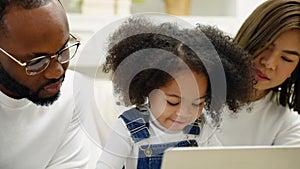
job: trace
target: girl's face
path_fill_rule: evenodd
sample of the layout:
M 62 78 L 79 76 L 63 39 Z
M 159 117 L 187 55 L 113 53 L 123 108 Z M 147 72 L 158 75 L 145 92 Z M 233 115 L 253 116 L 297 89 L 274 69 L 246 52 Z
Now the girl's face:
M 299 62 L 300 52 L 300 30 L 294 29 L 282 33 L 269 47 L 255 58 L 255 62 L 256 72 L 255 76 L 257 80 L 256 89 L 258 89 L 258 92 L 263 92 L 267 90 L 275 87 L 283 83 L 290 76 L 297 66 Z
M 181 71 L 175 75 L 174 79 L 169 82 L 164 86 L 152 92 L 149 97 L 150 109 L 154 116 L 162 126 L 172 131 L 181 130 L 186 126 L 194 121 L 201 115 L 205 100 L 208 86 L 208 80 L 205 75 L 194 72 L 183 70 L 185 71 Z

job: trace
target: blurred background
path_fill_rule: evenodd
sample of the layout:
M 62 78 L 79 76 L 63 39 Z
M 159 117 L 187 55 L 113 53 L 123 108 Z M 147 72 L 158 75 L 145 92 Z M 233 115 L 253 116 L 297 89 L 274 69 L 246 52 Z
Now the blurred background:
M 233 37 L 236 33 L 241 25 L 247 17 L 257 6 L 266 0 L 61 0 L 67 12 L 69 19 L 71 32 L 78 36 L 82 42 L 83 47 L 91 37 L 99 30 L 114 21 L 128 16 L 134 14 L 148 12 L 152 12 L 165 13 L 176 16 L 194 25 L 197 23 L 208 24 L 216 26 L 228 34 Z M 80 62 L 72 61 L 70 66 L 72 69 L 76 65 L 78 70 L 85 73 L 90 74 L 90 69 L 94 69 L 95 65 L 94 59 L 91 57 Z M 97 75 L 101 77 L 101 74 Z

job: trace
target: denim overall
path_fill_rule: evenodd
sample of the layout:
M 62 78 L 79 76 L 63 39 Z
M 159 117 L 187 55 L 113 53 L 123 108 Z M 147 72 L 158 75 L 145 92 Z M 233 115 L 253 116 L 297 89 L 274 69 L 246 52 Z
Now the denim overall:
M 163 154 L 166 149 L 172 147 L 185 147 L 198 146 L 197 142 L 193 139 L 183 141 L 175 142 L 171 142 L 159 144 L 153 144 L 141 145 L 139 148 L 137 167 L 137 169 L 160 169 L 162 161 Z M 137 108 L 133 108 L 125 112 L 119 117 L 122 118 L 131 134 L 132 139 L 136 143 L 142 140 L 150 137 L 150 133 L 148 129 L 149 127 L 149 119 L 150 113 L 147 108 L 135 109 Z M 198 121 L 184 128 L 184 131 L 186 134 L 199 135 L 200 131 L 199 123 Z

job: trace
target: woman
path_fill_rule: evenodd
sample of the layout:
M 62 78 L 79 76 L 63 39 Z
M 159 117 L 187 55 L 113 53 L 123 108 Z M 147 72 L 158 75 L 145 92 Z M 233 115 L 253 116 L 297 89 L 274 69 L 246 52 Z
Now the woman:
M 217 134 L 223 145 L 233 146 L 237 145 L 300 145 L 300 120 L 298 114 L 300 110 L 300 69 L 299 65 L 300 49 L 300 0 L 268 0 L 259 6 L 247 19 L 239 30 L 235 40 L 241 47 L 250 52 L 254 56 L 255 68 L 255 75 L 257 82 L 255 86 L 256 91 L 253 94 L 251 98 L 252 103 L 236 116 L 238 118 L 232 118 L 232 114 L 227 111 L 224 115 L 220 130 Z

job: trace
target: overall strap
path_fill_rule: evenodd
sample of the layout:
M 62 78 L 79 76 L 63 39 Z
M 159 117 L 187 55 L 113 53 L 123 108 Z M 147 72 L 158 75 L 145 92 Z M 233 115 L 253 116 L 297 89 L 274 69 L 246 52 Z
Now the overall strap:
M 137 108 L 133 108 L 131 109 L 126 111 L 119 116 L 121 118 L 122 118 L 131 134 L 131 136 L 133 140 L 135 143 L 150 137 L 149 126 L 149 113 L 147 109 L 142 109 L 138 110 Z
M 201 117 L 197 119 L 196 120 L 195 122 L 191 124 L 186 126 L 183 130 L 184 130 L 184 133 L 194 135 L 200 135 L 201 130 L 200 126 L 202 121 L 203 121 L 201 118 Z

